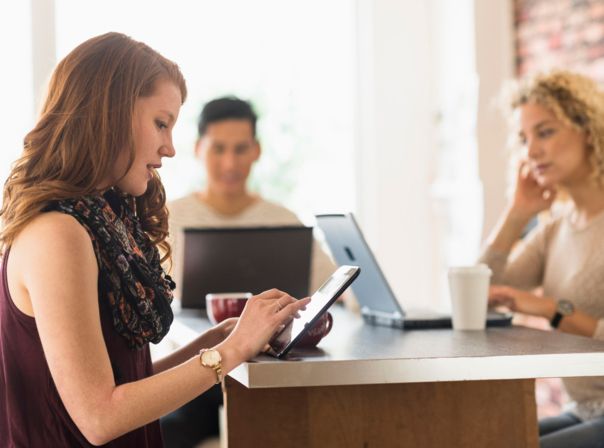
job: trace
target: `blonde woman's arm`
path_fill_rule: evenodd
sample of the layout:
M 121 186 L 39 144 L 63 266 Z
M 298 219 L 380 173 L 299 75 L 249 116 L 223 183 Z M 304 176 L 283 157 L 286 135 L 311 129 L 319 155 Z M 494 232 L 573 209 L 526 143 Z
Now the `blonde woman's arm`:
M 502 214 L 497 224 L 488 238 L 479 261 L 488 264 L 493 271 L 492 284 L 500 283 L 523 288 L 532 288 L 540 285 L 543 268 L 544 229 L 535 229 L 514 252 L 514 256 L 510 257 L 513 248 L 519 241 L 525 228 L 528 224 L 539 212 L 549 209 L 555 197 L 555 191 L 543 188 L 537 183 L 531 174 L 527 164 L 523 161 L 518 169 L 514 194 L 511 201 Z
M 519 239 L 531 219 L 541 212 L 549 209 L 553 202 L 556 196 L 554 190 L 545 188 L 539 185 L 532 175 L 527 162 L 521 162 L 518 169 L 514 194 L 510 203 L 503 213 L 497 225 L 487 240 L 487 243 L 494 251 L 502 253 L 508 253 Z
M 489 304 L 492 306 L 504 306 L 512 311 L 543 318 L 550 322 L 553 318 L 557 307 L 557 299 L 550 297 L 542 297 L 532 293 L 505 286 L 500 286 L 496 285 L 491 287 L 489 293 Z M 572 314 L 563 318 L 560 322 L 558 329 L 563 332 L 589 337 L 604 338 L 604 320 L 596 318 L 580 310 L 575 310 Z

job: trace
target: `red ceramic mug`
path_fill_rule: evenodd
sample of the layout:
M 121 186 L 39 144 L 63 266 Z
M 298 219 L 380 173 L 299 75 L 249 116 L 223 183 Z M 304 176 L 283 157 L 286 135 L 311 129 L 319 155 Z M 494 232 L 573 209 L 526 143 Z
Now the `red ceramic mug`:
M 329 312 L 325 312 L 316 322 L 306 333 L 297 344 L 298 347 L 305 348 L 311 348 L 317 346 L 321 339 L 328 335 L 332 328 L 333 324 L 333 317 Z
M 206 308 L 209 320 L 215 325 L 226 319 L 233 317 L 239 317 L 243 311 L 243 310 L 248 299 L 252 297 L 252 293 L 248 292 L 231 292 L 229 293 L 212 293 L 206 295 Z

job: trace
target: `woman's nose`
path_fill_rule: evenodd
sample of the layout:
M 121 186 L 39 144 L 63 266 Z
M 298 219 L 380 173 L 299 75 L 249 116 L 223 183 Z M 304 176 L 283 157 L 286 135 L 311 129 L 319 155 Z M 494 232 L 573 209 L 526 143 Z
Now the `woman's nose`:
M 173 143 L 171 139 L 170 140 L 165 143 L 165 144 L 161 146 L 160 150 L 160 154 L 163 156 L 168 157 L 174 157 L 176 152 Z
M 532 159 L 538 158 L 542 153 L 542 149 L 541 148 L 536 141 L 532 139 L 527 142 L 526 146 L 527 150 L 527 156 Z

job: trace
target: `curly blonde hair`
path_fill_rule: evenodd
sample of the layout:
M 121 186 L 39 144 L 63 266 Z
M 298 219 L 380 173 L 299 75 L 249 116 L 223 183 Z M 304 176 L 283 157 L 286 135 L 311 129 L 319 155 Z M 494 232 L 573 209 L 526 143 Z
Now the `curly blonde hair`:
M 600 186 L 604 186 L 604 94 L 595 81 L 583 75 L 563 70 L 555 70 L 550 72 L 539 74 L 531 78 L 518 82 L 508 94 L 508 103 L 512 111 L 527 103 L 535 103 L 549 108 L 559 120 L 577 130 L 585 133 L 588 138 L 587 148 L 589 156 L 589 161 L 593 169 L 591 178 Z

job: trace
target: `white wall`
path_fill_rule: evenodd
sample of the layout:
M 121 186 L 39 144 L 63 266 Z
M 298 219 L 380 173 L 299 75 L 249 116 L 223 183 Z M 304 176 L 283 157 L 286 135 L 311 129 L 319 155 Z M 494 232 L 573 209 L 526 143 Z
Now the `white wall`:
M 31 70 L 32 63 L 31 40 L 31 11 L 30 2 L 20 1 L 3 8 L 0 14 L 0 53 L 2 57 L 2 70 L 0 70 L 0 121 L 0 134 L 2 138 L 2 144 L 0 154 L 0 180 L 3 184 L 10 171 L 10 165 L 22 152 L 24 135 L 33 127 L 33 119 L 34 101 L 32 91 L 33 84 Z
M 53 70 L 56 63 L 55 26 L 55 4 L 54 0 L 31 0 L 32 47 L 33 79 L 34 105 L 34 109 L 37 115 L 43 98 L 45 94 L 45 88 L 49 79 L 49 75 Z
M 360 224 L 397 296 L 407 305 L 415 305 L 433 298 L 435 294 L 433 269 L 434 265 L 433 233 L 430 216 L 429 176 L 434 147 L 434 109 L 433 105 L 430 2 L 375 0 L 358 0 L 358 75 L 358 112 L 357 177 L 359 185 L 358 206 Z
M 479 78 L 479 100 L 477 125 L 479 153 L 479 170 L 484 189 L 485 209 L 483 236 L 486 236 L 495 224 L 506 203 L 506 181 L 508 162 L 508 156 L 506 150 L 507 124 L 502 114 L 493 103 L 504 81 L 514 77 L 513 17 L 512 0 L 481 1 L 477 0 L 475 4 L 476 61 Z

